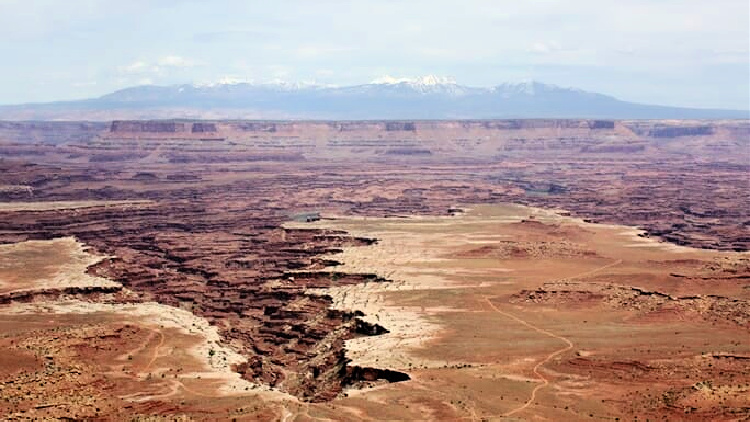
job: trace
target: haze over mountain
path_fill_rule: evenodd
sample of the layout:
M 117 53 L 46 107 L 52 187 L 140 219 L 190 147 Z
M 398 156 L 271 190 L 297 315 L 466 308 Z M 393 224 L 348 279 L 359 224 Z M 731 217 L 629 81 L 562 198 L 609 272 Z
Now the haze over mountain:
M 106 120 L 124 118 L 238 118 L 265 119 L 477 119 L 500 118 L 601 118 L 624 119 L 683 119 L 750 118 L 750 110 L 695 109 L 633 103 L 602 94 L 536 82 L 508 83 L 486 88 L 459 85 L 454 79 L 429 75 L 417 78 L 398 78 L 386 76 L 367 84 L 348 86 L 336 86 L 296 83 L 255 84 L 243 82 L 191 85 L 154 86 L 148 85 L 126 88 L 97 98 L 73 101 L 4 106 L 0 107 L 0 119 L 13 120 L 72 119 Z

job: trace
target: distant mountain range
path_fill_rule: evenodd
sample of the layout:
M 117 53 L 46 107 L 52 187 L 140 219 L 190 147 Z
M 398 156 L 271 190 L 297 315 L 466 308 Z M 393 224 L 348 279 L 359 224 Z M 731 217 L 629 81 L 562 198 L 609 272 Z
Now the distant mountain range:
M 0 120 L 48 120 L 53 119 L 90 120 L 174 118 L 299 119 L 484 119 L 507 118 L 599 118 L 624 119 L 750 119 L 750 110 L 695 109 L 641 104 L 619 100 L 611 96 L 536 82 L 503 84 L 488 89 L 458 85 L 454 80 L 432 76 L 413 79 L 384 77 L 369 84 L 339 87 L 304 84 L 262 84 L 238 83 L 201 85 L 139 86 L 120 90 L 95 99 L 7 106 L 0 106 Z

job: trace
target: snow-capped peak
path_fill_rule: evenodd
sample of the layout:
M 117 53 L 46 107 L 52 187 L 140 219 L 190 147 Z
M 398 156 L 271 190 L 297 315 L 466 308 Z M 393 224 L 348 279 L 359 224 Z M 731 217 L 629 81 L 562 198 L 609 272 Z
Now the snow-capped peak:
M 371 84 L 382 85 L 395 85 L 403 83 L 414 86 L 427 86 L 450 85 L 455 85 L 456 83 L 455 78 L 451 77 L 444 77 L 433 75 L 429 75 L 412 78 L 406 77 L 393 77 L 389 75 L 384 75 L 384 76 L 377 78 L 371 82 Z
M 195 88 L 210 88 L 219 86 L 232 85 L 247 84 L 251 84 L 254 82 L 248 79 L 232 76 L 225 76 L 213 81 L 196 83 L 192 85 Z
M 509 82 L 501 84 L 491 88 L 491 91 L 498 93 L 506 97 L 517 95 L 535 96 L 543 93 L 569 91 L 580 93 L 585 93 L 585 91 L 572 88 L 567 88 L 552 84 L 547 84 L 532 80 L 524 80 L 516 83 Z
M 494 91 L 498 91 L 502 92 L 506 94 L 516 94 L 535 95 L 540 88 L 545 88 L 549 86 L 539 83 L 533 80 L 523 80 L 517 83 L 509 82 L 503 83 L 493 88 Z

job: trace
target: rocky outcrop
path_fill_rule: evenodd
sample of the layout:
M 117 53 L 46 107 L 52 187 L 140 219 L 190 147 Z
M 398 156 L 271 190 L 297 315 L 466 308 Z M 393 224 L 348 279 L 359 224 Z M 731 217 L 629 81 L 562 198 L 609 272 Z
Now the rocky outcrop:
M 89 162 L 94 163 L 103 163 L 116 162 L 135 161 L 147 157 L 149 153 L 126 153 L 128 152 L 120 153 L 117 152 L 113 153 L 103 153 L 91 155 L 89 158 Z
M 122 287 L 93 286 L 87 287 L 78 287 L 52 288 L 29 290 L 25 290 L 2 293 L 0 293 L 0 305 L 18 302 L 24 303 L 38 301 L 54 301 L 63 298 L 73 298 L 80 299 L 95 300 L 103 295 L 112 295 L 121 292 Z
M 657 317 L 661 315 L 677 315 L 684 318 L 689 315 L 695 315 L 714 323 L 728 323 L 750 328 L 750 305 L 747 301 L 714 295 L 677 297 L 657 291 L 650 291 L 636 287 L 597 283 L 575 282 L 551 282 L 534 291 L 524 290 L 512 296 L 512 301 L 517 302 L 550 303 L 576 303 L 582 306 L 589 306 L 598 302 L 619 309 L 639 312 Z
M 350 385 L 358 383 L 363 381 L 368 382 L 372 382 L 380 380 L 384 380 L 390 383 L 395 382 L 401 382 L 411 380 L 408 374 L 396 371 L 366 367 L 353 366 L 347 368 L 345 380 L 346 384 Z
M 250 132 L 266 132 L 273 133 L 277 132 L 278 123 L 270 122 L 243 122 L 236 125 L 239 130 Z
M 293 162 L 302 161 L 306 158 L 301 154 L 286 154 L 282 153 L 274 154 L 246 154 L 205 155 L 191 154 L 171 154 L 168 158 L 170 163 L 176 164 L 199 163 L 217 163 L 248 162 L 259 162 L 263 161 L 282 162 Z
M 656 139 L 671 139 L 681 137 L 710 136 L 716 134 L 717 130 L 716 125 L 707 124 L 703 123 L 699 124 L 693 121 L 671 121 L 667 122 L 659 121 L 628 121 L 623 123 L 623 125 L 638 135 L 645 137 L 650 137 Z M 741 133 L 747 129 L 748 122 L 739 121 L 727 128 L 731 132 Z
M 590 128 L 595 130 L 604 129 L 615 129 L 615 121 L 599 120 L 595 120 L 591 122 L 590 121 L 589 126 Z
M 197 122 L 192 124 L 192 128 L 191 133 L 212 133 L 217 132 L 216 124 L 207 122 Z
M 699 126 L 695 127 L 667 127 L 655 128 L 648 133 L 651 136 L 655 138 L 672 138 L 688 136 L 705 136 L 713 134 L 713 128 L 709 126 Z
M 416 123 L 412 122 L 386 122 L 385 126 L 385 130 L 390 132 L 397 131 L 405 131 L 416 132 Z
M 385 155 L 408 155 L 412 156 L 423 155 L 432 155 L 432 153 L 429 149 L 417 148 L 395 148 L 386 150 Z
M 171 133 L 186 132 L 187 123 L 165 120 L 163 121 L 114 121 L 111 123 L 110 132 L 115 133 Z
M 622 153 L 626 154 L 641 153 L 646 150 L 646 145 L 642 144 L 604 144 L 600 145 L 587 145 L 581 148 L 581 153 Z

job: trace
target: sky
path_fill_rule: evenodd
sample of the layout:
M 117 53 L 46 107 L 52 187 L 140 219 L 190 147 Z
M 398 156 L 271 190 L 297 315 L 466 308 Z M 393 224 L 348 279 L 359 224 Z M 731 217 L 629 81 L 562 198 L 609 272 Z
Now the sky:
M 91 98 L 134 85 L 233 82 L 312 82 L 335 85 L 362 85 L 385 75 L 412 77 L 430 74 L 452 77 L 463 86 L 488 86 L 532 80 L 602 93 L 635 102 L 690 107 L 750 109 L 750 2 L 743 0 L 262 0 L 0 0 L 0 105 Z

